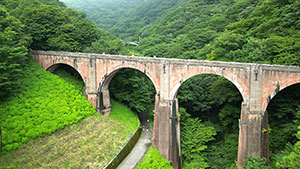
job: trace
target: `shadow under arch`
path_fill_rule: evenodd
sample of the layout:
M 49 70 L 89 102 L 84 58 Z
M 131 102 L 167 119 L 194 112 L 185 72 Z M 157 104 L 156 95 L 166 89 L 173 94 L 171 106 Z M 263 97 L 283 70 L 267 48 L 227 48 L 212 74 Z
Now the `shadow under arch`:
M 81 77 L 81 73 L 76 69 L 72 66 L 68 64 L 62 63 L 56 63 L 58 64 L 54 64 L 50 66 L 45 70 L 48 71 L 54 74 L 56 74 L 55 72 L 59 70 L 63 70 L 68 73 L 70 74 L 77 79 L 83 83 L 83 88 L 79 89 L 82 90 L 83 95 L 87 98 L 87 95 L 85 90 L 86 88 L 86 83 L 82 76 Z
M 268 104 L 266 107 L 265 114 L 267 122 L 265 128 L 266 133 L 264 136 L 267 141 L 263 144 L 268 153 L 270 151 L 270 155 L 280 153 L 285 147 L 287 143 L 293 144 L 297 141 L 296 134 L 298 130 L 298 126 L 300 125 L 300 117 L 297 116 L 297 111 L 299 111 L 300 105 L 300 83 L 295 83 L 280 89 L 278 85 L 278 87 L 276 91 L 268 97 Z M 271 158 L 270 156 L 271 162 L 272 165 L 272 155 Z
M 52 73 L 53 73 L 57 70 L 62 69 L 67 69 L 72 70 L 72 74 L 76 76 L 76 78 L 77 78 L 81 79 L 84 83 L 85 85 L 85 82 L 81 74 L 77 69 L 72 66 L 68 64 L 62 63 L 56 63 L 58 64 L 54 64 L 50 66 L 47 69 L 46 67 L 46 71 L 48 71 Z
M 247 95 L 244 91 L 243 88 L 237 80 L 231 80 L 229 77 L 213 73 L 202 73 L 198 74 L 192 75 L 184 79 L 183 78 L 179 81 L 181 82 L 176 83 L 176 84 L 172 90 L 171 91 L 171 97 L 172 99 L 176 99 L 178 92 L 184 83 L 190 79 L 194 78 L 195 76 L 208 75 L 215 75 L 219 77 L 222 77 L 226 79 L 232 83 L 238 90 L 242 97 L 243 102 L 247 100 Z
M 229 115 L 233 117 L 228 119 L 231 119 L 235 120 L 227 127 L 231 130 L 237 132 L 232 132 L 233 135 L 230 135 L 230 139 L 234 140 L 234 146 L 236 143 L 236 151 L 229 153 L 230 154 L 236 159 L 237 159 L 238 150 L 239 134 L 239 125 L 238 120 L 241 115 L 241 104 L 244 100 L 241 92 L 237 86 L 231 81 L 225 77 L 217 74 L 209 73 L 201 73 L 203 74 L 198 74 L 193 76 L 181 82 L 181 84 L 178 88 L 176 92 L 174 92 L 174 99 L 177 100 L 178 98 L 178 104 L 181 105 L 180 97 L 180 93 L 185 95 L 187 93 L 181 93 L 181 89 L 190 90 L 194 90 L 198 87 L 195 81 L 201 79 L 202 77 L 207 79 L 202 81 L 203 86 L 210 86 L 214 84 L 217 85 L 228 84 L 231 86 L 228 86 L 228 91 L 232 90 L 235 95 L 231 95 L 231 97 L 238 97 L 238 98 L 234 103 L 235 109 L 235 111 L 231 113 L 236 115 Z M 215 111 L 215 113 L 208 115 L 201 114 L 197 114 L 200 116 L 193 116 L 196 117 L 205 116 L 205 118 L 200 118 L 203 122 L 208 121 L 213 124 L 217 126 L 217 121 L 210 120 L 212 119 L 207 119 L 205 120 L 206 117 L 211 116 L 218 115 L 221 109 L 224 104 L 221 107 L 219 104 L 218 110 L 210 110 Z M 224 140 L 224 143 L 225 144 L 229 141 L 225 141 L 228 137 L 225 138 L 225 131 L 217 131 L 222 135 L 216 135 L 216 140 Z M 230 161 L 232 165 L 232 163 L 234 159 L 229 158 L 225 160 L 223 161 Z M 210 80 L 215 80 L 208 84 L 204 83 Z M 189 84 L 187 83 L 192 84 L 191 86 L 185 87 L 185 84 Z M 208 96 L 210 92 L 214 92 L 212 91 L 206 91 L 205 92 Z M 193 106 L 196 104 L 188 103 Z M 226 94 L 227 89 L 226 91 L 221 91 Z M 193 84 L 194 84 L 195 88 L 192 88 Z M 226 119 L 229 116 L 225 116 Z M 221 124 L 218 124 L 219 125 L 221 126 Z
M 142 75 L 148 79 L 152 86 L 155 91 L 153 94 L 157 93 L 157 88 L 153 80 L 149 74 L 144 72 L 143 72 L 137 68 L 127 67 L 120 67 L 116 69 L 105 75 L 103 79 L 101 81 L 98 86 L 97 93 L 98 93 L 97 106 L 97 111 L 100 112 L 105 115 L 109 115 L 111 110 L 111 104 L 110 97 L 111 99 L 109 88 L 111 83 L 113 79 L 118 73 L 123 71 L 126 70 L 131 70 L 137 72 L 141 75 Z
M 238 82 L 237 81 L 233 81 L 226 77 L 227 76 L 222 76 L 217 74 L 209 73 L 203 73 L 201 74 L 197 74 L 180 81 L 180 83 L 177 83 L 175 87 L 174 88 L 171 93 L 171 97 L 172 99 L 176 99 L 177 96 L 180 89 L 185 83 L 191 79 L 193 79 L 193 78 L 198 76 L 199 78 L 199 76 L 208 75 L 214 76 L 221 77 L 227 80 L 232 83 L 239 92 L 242 97 L 242 102 L 246 101 L 245 100 L 245 95 L 242 88 Z
M 153 85 L 157 94 L 158 90 L 158 89 L 156 84 L 154 80 L 148 73 L 149 72 L 144 72 L 137 68 L 131 67 L 119 67 L 110 72 L 106 74 L 99 84 L 98 89 L 98 91 L 101 91 L 101 89 L 107 90 L 111 81 L 115 75 L 119 72 L 124 69 L 131 69 L 142 73 L 143 74 L 150 80 Z

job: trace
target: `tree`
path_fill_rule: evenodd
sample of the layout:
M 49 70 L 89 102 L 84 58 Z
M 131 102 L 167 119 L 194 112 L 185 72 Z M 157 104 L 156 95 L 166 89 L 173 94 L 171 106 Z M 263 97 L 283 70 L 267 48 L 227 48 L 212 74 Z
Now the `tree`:
M 145 111 L 147 114 L 154 103 L 154 99 L 155 89 L 150 79 L 140 71 L 131 69 L 124 69 L 119 71 L 112 80 L 110 84 L 110 89 L 112 96 L 118 100 L 119 101 L 126 104 L 127 105 L 136 112 L 140 113 L 144 113 Z
M 106 32 L 102 30 L 99 30 L 99 35 L 100 35 L 99 39 L 91 44 L 92 45 L 88 47 L 83 51 L 91 53 L 98 53 L 103 54 L 101 53 L 116 54 L 121 54 L 125 55 L 129 53 L 124 43 L 119 39 L 114 36 L 109 34 Z
M 12 16 L 1 6 L 0 7 L 0 64 L 0 99 L 2 98 L 14 89 L 17 85 L 17 78 L 21 78 L 22 68 L 25 64 L 26 60 L 28 59 L 26 46 L 29 39 L 29 37 L 22 31 L 24 27 L 21 22 Z
M 60 26 L 70 23 L 70 19 L 68 17 L 65 12 L 56 7 L 42 4 L 41 4 L 34 8 L 28 7 L 24 9 L 23 8 L 22 16 L 21 14 L 20 19 L 25 26 L 25 32 L 31 36 L 32 38 L 32 42 L 30 46 L 31 49 L 46 50 L 56 50 L 48 44 L 48 40 L 56 36 L 57 31 L 58 31 Z
M 215 75 L 206 74 L 202 75 L 198 75 L 193 77 L 185 82 L 184 83 L 179 90 L 178 95 L 179 104 L 183 107 L 194 117 L 201 117 L 201 119 L 209 120 L 207 119 L 209 119 L 213 103 L 211 100 L 210 94 L 209 92 L 212 85 L 214 81 L 216 81 L 219 77 Z
M 186 112 L 184 108 L 180 108 L 180 115 L 181 124 L 180 122 L 181 132 L 181 137 L 182 153 L 184 161 L 184 165 L 188 168 L 206 168 L 209 166 L 206 158 L 202 152 L 207 148 L 207 142 L 214 140 L 214 137 L 216 134 L 214 127 L 205 125 L 197 118 L 191 118 L 191 115 Z

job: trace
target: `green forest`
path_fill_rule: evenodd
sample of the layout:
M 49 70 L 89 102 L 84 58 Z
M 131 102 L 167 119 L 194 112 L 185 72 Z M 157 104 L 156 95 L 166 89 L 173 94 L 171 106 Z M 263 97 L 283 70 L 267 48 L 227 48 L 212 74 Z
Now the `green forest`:
M 43 79 L 52 74 L 43 74 L 36 64 L 32 62 L 28 54 L 29 50 L 46 50 L 103 53 L 129 55 L 134 54 L 139 56 L 191 59 L 260 63 L 300 66 L 300 1 L 288 0 L 141 0 L 66 0 L 62 2 L 57 0 L 1 0 L 0 5 L 0 74 L 0 120 L 2 129 L 3 151 L 10 152 L 17 149 L 28 141 L 54 132 L 93 114 L 92 106 L 80 106 L 88 102 L 81 96 L 82 84 L 76 82 L 68 88 L 77 88 L 71 92 L 66 92 L 66 97 L 46 111 L 41 105 L 51 104 L 48 89 L 58 87 L 57 92 L 61 90 L 58 86 L 68 86 L 68 82 L 56 80 L 61 85 L 43 86 Z M 231 82 L 220 76 L 209 74 L 195 76 L 187 80 L 180 88 L 177 96 L 180 108 L 181 145 L 183 158 L 183 168 L 236 168 L 237 158 L 239 119 L 243 100 L 239 91 Z M 268 159 L 259 159 L 248 157 L 245 168 L 249 169 L 264 168 L 289 168 L 296 169 L 300 168 L 300 84 L 296 84 L 281 91 L 273 98 L 268 106 L 270 165 L 265 165 Z M 149 113 L 153 119 L 153 113 L 155 89 L 150 80 L 141 72 L 131 69 L 122 69 L 112 80 L 109 87 L 112 98 L 126 105 L 137 114 Z M 157 168 L 163 168 L 166 163 L 152 163 L 160 158 L 155 149 L 150 150 L 154 157 L 148 156 L 150 163 L 142 164 L 147 169 L 153 165 Z M 139 46 L 126 46 L 123 41 L 139 41 Z M 32 76 L 39 82 L 33 86 L 30 81 L 25 81 L 26 76 Z M 35 119 L 36 113 L 25 113 L 31 107 L 42 113 Z M 62 118 L 56 109 L 65 105 L 64 111 L 60 112 L 69 118 Z M 61 77 L 67 76 L 66 71 L 57 71 Z M 43 104 L 33 104 L 34 100 L 43 102 Z M 38 93 L 29 92 L 34 87 Z M 42 126 L 33 130 L 32 125 Z M 48 113 L 52 113 L 52 117 L 44 117 Z

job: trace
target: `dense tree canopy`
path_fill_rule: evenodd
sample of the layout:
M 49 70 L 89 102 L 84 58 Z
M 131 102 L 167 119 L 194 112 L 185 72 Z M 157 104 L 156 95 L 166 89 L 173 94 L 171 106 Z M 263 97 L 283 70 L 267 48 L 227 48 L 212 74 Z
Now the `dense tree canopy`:
M 0 99 L 6 95 L 14 89 L 16 88 L 17 83 L 17 79 L 21 77 L 22 67 L 26 65 L 23 63 L 28 60 L 26 47 L 30 38 L 23 31 L 24 26 L 19 20 L 12 16 L 0 5 L 0 63 Z
M 118 16 L 125 10 L 116 4 L 112 9 L 110 5 L 118 1 L 113 1 L 105 7 L 107 16 L 111 16 L 112 20 L 100 20 L 96 15 L 101 13 L 92 13 L 89 17 L 98 23 L 105 29 L 120 37 L 134 37 L 135 41 L 139 37 L 140 42 L 138 47 L 130 48 L 145 56 L 151 56 L 177 58 L 199 59 L 278 64 L 293 65 L 300 65 L 299 54 L 299 1 L 283 0 L 209 0 L 189 0 L 176 3 L 173 7 L 169 7 L 158 17 L 154 16 L 144 8 L 138 8 L 134 14 L 142 10 L 149 19 L 143 22 L 131 15 Z M 236 157 L 238 122 L 242 98 L 239 92 L 232 83 L 221 78 L 210 76 L 199 76 L 187 81 L 181 88 L 178 94 L 179 103 L 191 116 L 201 119 L 201 123 L 213 126 L 217 133 L 215 141 L 209 141 L 207 150 L 203 151 L 210 167 L 215 168 L 222 166 L 232 167 L 233 161 Z M 268 110 L 270 121 L 270 144 L 271 152 L 276 153 L 284 148 L 287 142 L 294 144 L 297 140 L 295 136 L 298 124 L 296 112 L 299 105 L 297 94 L 293 96 L 293 91 L 298 91 L 297 86 L 278 95 L 271 103 Z M 248 168 L 260 166 L 264 161 L 249 158 Z M 125 1 L 130 9 L 140 6 L 134 1 Z M 75 2 L 67 0 L 68 4 L 79 9 L 80 2 Z M 116 10 L 120 12 L 113 13 L 109 10 Z M 145 5 L 144 0 L 139 3 Z M 110 27 L 104 23 L 111 23 Z M 88 1 L 92 4 L 97 1 Z M 282 160 L 282 156 L 277 161 Z M 297 151 L 288 151 L 292 153 Z M 215 160 L 219 158 L 223 160 Z
M 195 59 L 218 60 L 293 65 L 300 65 L 300 10 L 300 1 L 286 0 L 145 0 L 138 1 L 134 0 L 93 0 L 83 1 L 65 0 L 67 4 L 88 13 L 87 14 L 68 8 L 58 0 L 1 0 L 0 5 L 0 99 L 19 86 L 17 79 L 21 77 L 23 68 L 28 62 L 27 49 L 52 50 L 79 51 L 100 53 L 121 54 L 137 53 L 148 56 Z M 182 151 L 186 167 L 230 168 L 235 166 L 238 136 L 238 120 L 240 113 L 240 105 L 243 100 L 239 92 L 231 82 L 223 78 L 210 75 L 203 75 L 194 77 L 183 84 L 178 93 L 179 104 L 185 109 L 187 113 L 182 108 Z M 299 99 L 300 87 L 296 85 L 282 91 L 271 101 L 267 111 L 270 119 L 270 144 L 272 167 L 285 168 L 299 168 L 299 131 L 296 135 L 299 124 Z M 110 83 L 111 96 L 128 105 L 137 112 L 149 112 L 153 103 L 153 97 L 156 91 L 150 81 L 140 72 L 129 70 L 121 70 Z M 250 158 L 247 162 L 248 168 L 263 167 L 264 160 Z M 128 49 L 118 37 L 127 40 L 140 40 L 139 46 Z M 87 17 L 93 19 L 96 23 L 89 21 Z M 106 30 L 98 29 L 96 25 Z M 189 132 L 194 130 L 197 134 Z
M 1 29 L 0 35 L 1 41 L 0 50 L 1 56 L 0 61 L 0 70 L 1 74 L 0 81 L 0 98 L 4 97 L 7 93 L 17 86 L 16 81 L 21 75 L 22 69 L 27 63 L 27 49 L 40 50 L 71 51 L 83 51 L 100 53 L 127 54 L 128 51 L 122 41 L 118 39 L 114 36 L 96 27 L 94 23 L 86 18 L 86 14 L 79 12 L 74 9 L 67 8 L 63 3 L 57 0 L 3 0 L 0 5 L 1 11 L 0 29 Z
M 138 40 L 138 33 L 140 29 L 155 22 L 156 19 L 161 17 L 167 12 L 187 0 L 124 0 L 63 0 L 67 5 L 76 9 L 87 13 L 89 19 L 94 21 L 98 27 L 102 28 L 115 35 L 125 40 Z

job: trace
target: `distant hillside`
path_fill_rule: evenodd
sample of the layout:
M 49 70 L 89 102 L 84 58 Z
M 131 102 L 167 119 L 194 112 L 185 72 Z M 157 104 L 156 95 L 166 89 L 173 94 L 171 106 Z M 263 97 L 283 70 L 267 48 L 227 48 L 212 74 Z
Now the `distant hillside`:
M 137 34 L 140 29 L 147 25 L 152 24 L 155 20 L 163 15 L 171 9 L 173 9 L 183 2 L 188 0 L 127 0 L 63 0 L 68 6 L 84 12 L 88 15 L 88 18 L 94 21 L 98 27 L 102 28 L 115 35 L 123 39 L 139 40 Z
M 216 0 L 212 1 L 198 0 L 191 0 L 186 3 L 167 13 L 156 24 L 146 27 L 140 31 L 139 35 L 142 39 L 139 48 L 140 53 L 147 56 L 172 57 L 217 60 L 279 64 L 300 65 L 300 40 L 299 34 L 300 32 L 300 21 L 299 17 L 300 1 L 257 0 Z

